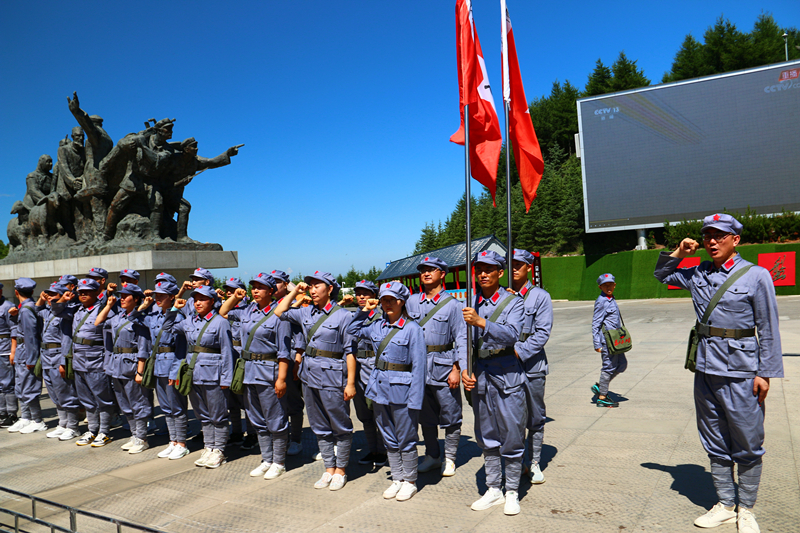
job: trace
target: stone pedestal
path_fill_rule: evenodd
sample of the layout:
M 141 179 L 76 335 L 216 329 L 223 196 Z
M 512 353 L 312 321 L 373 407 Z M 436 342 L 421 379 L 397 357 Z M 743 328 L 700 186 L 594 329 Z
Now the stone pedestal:
M 179 285 L 183 280 L 188 280 L 195 268 L 200 267 L 209 269 L 232 268 L 238 267 L 238 251 L 204 250 L 185 251 L 165 250 L 149 250 L 122 253 L 11 264 L 0 264 L 0 281 L 4 284 L 3 295 L 12 300 L 14 296 L 14 280 L 20 277 L 28 277 L 34 279 L 37 284 L 35 295 L 46 288 L 61 275 L 72 274 L 79 278 L 84 278 L 91 268 L 98 267 L 106 269 L 109 273 L 109 282 L 118 282 L 120 271 L 126 268 L 135 269 L 141 274 L 140 285 L 144 288 L 153 288 L 153 278 L 161 272 L 167 272 L 176 277 Z

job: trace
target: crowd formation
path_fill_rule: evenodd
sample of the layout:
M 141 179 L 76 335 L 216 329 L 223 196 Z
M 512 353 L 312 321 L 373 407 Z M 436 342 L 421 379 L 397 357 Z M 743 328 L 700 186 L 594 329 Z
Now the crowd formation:
M 225 447 L 236 437 L 244 408 L 249 447 L 259 446 L 262 460 L 249 474 L 273 480 L 285 473 L 286 456 L 299 453 L 304 408 L 326 470 L 313 487 L 338 491 L 346 485 L 353 433 L 351 402 L 364 429 L 368 450 L 358 463 L 390 467 L 392 482 L 382 497 L 405 502 L 417 493 L 417 473 L 437 470 L 445 477 L 454 476 L 463 415 L 461 384 L 473 411 L 475 436 L 485 462 L 487 490 L 471 507 L 478 511 L 502 504 L 507 515 L 520 513 L 518 490 L 523 477 L 535 484 L 545 483 L 540 463 L 546 415 L 544 399 L 548 362 L 544 347 L 552 331 L 553 311 L 549 294 L 529 281 L 533 256 L 525 250 L 514 250 L 510 288 L 500 286 L 507 260 L 491 250 L 478 253 L 473 260 L 477 292 L 471 306 L 464 305 L 443 289 L 449 265 L 435 257 L 425 257 L 419 264 L 421 291 L 413 295 L 401 282 L 357 282 L 354 293 L 338 300 L 340 287 L 330 273 L 318 271 L 294 286 L 283 271 L 262 272 L 250 279 L 251 296 L 239 278 L 226 279 L 223 290 L 214 290 L 212 273 L 200 267 L 180 287 L 170 274 L 158 274 L 153 290 L 142 290 L 136 270 L 122 270 L 119 284 L 107 283 L 107 271 L 94 267 L 83 280 L 65 274 L 34 299 L 35 282 L 23 277 L 14 283 L 19 306 L 0 300 L 0 418 L 11 433 L 46 432 L 39 403 L 43 380 L 57 409 L 59 423 L 46 437 L 93 447 L 108 446 L 111 418 L 118 412 L 127 418 L 132 437 L 120 447 L 133 455 L 147 449 L 148 420 L 153 417 L 154 393 L 166 421 L 170 443 L 157 457 L 177 460 L 186 456 L 188 400 L 201 425 L 204 448 L 194 464 L 215 469 L 226 463 Z M 687 238 L 675 252 L 662 254 L 654 273 L 659 280 L 691 290 L 697 313 L 695 349 L 686 365 L 695 372 L 695 398 L 700 438 L 711 460 L 711 473 L 721 502 L 694 523 L 704 528 L 736 520 L 740 531 L 758 532 L 752 510 L 760 481 L 764 406 L 770 377 L 783 377 L 775 295 L 768 272 L 747 262 L 734 252 L 742 226 L 730 215 L 713 215 L 704 219 L 704 245 L 712 260 L 691 268 L 677 269 L 681 259 L 696 252 L 700 244 Z M 591 388 L 598 407 L 618 407 L 608 391 L 610 381 L 627 367 L 627 359 L 608 344 L 608 331 L 620 328 L 623 322 L 614 296 L 615 279 L 611 273 L 600 276 L 592 328 L 594 348 L 603 358 L 600 380 Z M 85 412 L 89 430 L 79 434 L 80 411 Z M 419 459 L 417 445 L 420 427 L 426 455 Z M 738 511 L 733 476 L 733 464 L 738 464 Z M 439 430 L 444 431 L 444 447 L 440 449 Z

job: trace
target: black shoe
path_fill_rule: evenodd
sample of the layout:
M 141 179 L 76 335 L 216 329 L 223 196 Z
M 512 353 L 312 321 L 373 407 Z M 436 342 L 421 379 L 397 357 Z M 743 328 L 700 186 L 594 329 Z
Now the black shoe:
M 10 414 L 5 417 L 0 423 L 0 428 L 9 428 L 19 420 L 17 416 L 14 414 Z
M 250 450 L 258 446 L 258 439 L 256 435 L 248 433 L 245 438 L 241 446 L 241 449 L 246 450 Z
M 365 455 L 365 456 L 358 460 L 358 464 L 363 465 L 373 465 L 375 461 L 376 457 L 377 454 L 375 454 L 371 452 Z
M 387 464 L 388 460 L 387 454 L 380 454 L 376 453 L 375 455 L 374 453 L 374 465 L 378 467 L 379 467 L 383 466 Z
M 619 407 L 619 403 L 614 401 L 607 397 L 603 399 L 597 399 L 596 404 L 598 407 L 602 407 L 613 408 Z
M 244 434 L 240 432 L 236 432 L 231 434 L 227 442 L 227 446 L 235 446 L 243 444 L 244 440 Z

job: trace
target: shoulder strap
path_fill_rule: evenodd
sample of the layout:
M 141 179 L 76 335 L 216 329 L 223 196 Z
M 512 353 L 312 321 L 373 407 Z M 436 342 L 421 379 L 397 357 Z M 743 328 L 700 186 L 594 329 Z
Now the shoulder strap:
M 754 265 L 750 264 L 741 268 L 729 276 L 726 280 L 713 296 L 706 309 L 701 320 L 701 323 L 706 324 L 713 310 L 726 291 L 742 276 Z
M 451 300 L 454 299 L 450 296 L 446 296 L 446 297 L 436 304 L 436 306 L 429 311 L 419 322 L 419 326 L 423 326 Z
M 195 342 L 195 346 L 200 346 L 200 341 L 201 341 L 206 330 L 210 324 L 214 317 L 213 317 L 207 321 L 201 329 L 197 338 Z M 199 352 L 194 352 L 192 358 L 191 362 L 188 366 L 192 369 L 194 369 L 197 359 L 199 355 Z
M 393 337 L 401 328 L 397 327 L 393 327 L 391 331 L 384 338 L 376 351 L 376 358 L 376 363 L 380 356 Z
M 121 330 L 127 325 L 131 323 L 132 322 L 128 320 L 124 320 L 120 326 L 115 330 L 113 342 L 113 343 L 115 347 Z
M 78 325 L 73 336 L 73 342 L 75 342 L 75 338 L 77 337 L 77 333 L 81 328 L 89 317 L 91 315 L 92 311 L 88 311 Z
M 274 311 L 277 306 L 273 306 L 273 308 L 252 328 L 250 332 L 246 343 L 242 351 L 249 351 L 250 346 L 254 338 L 256 332 L 259 327 L 274 314 Z
M 320 326 L 329 318 L 336 312 L 342 308 L 337 304 L 335 304 L 327 315 L 326 315 L 323 310 L 322 315 L 314 325 L 309 332 L 306 341 L 308 345 L 311 341 L 314 335 Z
M 515 295 L 510 295 L 503 300 L 503 301 L 499 303 L 497 307 L 490 317 L 487 320 L 494 323 L 500 316 L 505 308 L 513 299 L 518 297 Z M 478 342 L 478 349 L 480 349 L 484 342 L 484 338 L 480 338 Z
M 165 328 L 164 329 L 164 324 L 162 324 L 153 346 L 151 357 L 155 357 L 159 348 L 160 340 L 164 332 Z

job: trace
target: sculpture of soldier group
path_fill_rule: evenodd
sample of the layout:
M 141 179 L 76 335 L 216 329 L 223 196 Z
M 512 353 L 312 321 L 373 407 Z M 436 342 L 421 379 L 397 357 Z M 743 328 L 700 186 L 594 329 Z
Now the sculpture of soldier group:
M 76 92 L 68 99 L 68 106 L 79 125 L 71 130 L 71 140 L 67 137 L 60 140 L 54 172 L 52 157 L 45 154 L 40 157 L 35 171 L 27 175 L 26 182 L 27 189 L 23 200 L 15 202 L 11 214 L 17 214 L 8 224 L 10 255 L 80 245 L 96 249 L 108 248 L 108 244 L 156 243 L 163 242 L 197 243 L 187 236 L 188 219 L 191 206 L 183 196 L 184 188 L 197 175 L 207 169 L 228 165 L 242 145 L 234 146 L 213 159 L 198 156 L 197 141 L 191 137 L 179 143 L 171 142 L 174 119 L 147 120 L 143 131 L 126 135 L 115 144 L 103 127 L 103 119 L 96 115 L 88 115 L 80 106 Z

